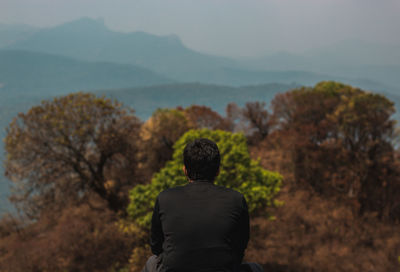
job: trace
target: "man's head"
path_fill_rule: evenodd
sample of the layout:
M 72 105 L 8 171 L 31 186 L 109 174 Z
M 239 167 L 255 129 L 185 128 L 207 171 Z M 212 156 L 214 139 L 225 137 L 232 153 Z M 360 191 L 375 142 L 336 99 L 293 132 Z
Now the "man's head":
M 200 138 L 193 141 L 187 144 L 184 150 L 183 155 L 184 159 L 184 163 L 186 170 L 186 174 L 190 180 L 196 181 L 197 180 L 202 180 L 213 181 L 217 175 L 219 170 L 220 162 L 220 155 L 219 150 L 216 144 L 212 141 L 208 139 L 204 138 Z

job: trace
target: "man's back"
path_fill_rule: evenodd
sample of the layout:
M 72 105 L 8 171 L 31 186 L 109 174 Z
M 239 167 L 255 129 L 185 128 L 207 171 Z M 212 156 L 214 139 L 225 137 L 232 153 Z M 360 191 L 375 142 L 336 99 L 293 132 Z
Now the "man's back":
M 218 186 L 208 181 L 195 181 L 187 185 L 166 190 L 158 196 L 155 207 L 152 220 L 151 247 L 154 254 L 161 256 L 163 269 L 167 271 L 235 271 L 241 262 L 249 237 L 249 220 L 247 206 L 243 195 L 233 190 Z

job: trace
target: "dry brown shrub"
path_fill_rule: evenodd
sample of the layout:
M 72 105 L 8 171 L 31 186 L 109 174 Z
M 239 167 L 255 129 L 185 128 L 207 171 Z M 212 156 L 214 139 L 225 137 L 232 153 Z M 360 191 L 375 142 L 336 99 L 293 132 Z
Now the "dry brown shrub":
M 261 163 L 265 168 L 282 173 L 285 177 L 285 183 L 278 199 L 284 202 L 283 206 L 277 208 L 274 212 L 276 220 L 272 221 L 262 218 L 252 218 L 251 223 L 252 228 L 251 239 L 246 254 L 246 260 L 262 263 L 266 271 L 323 271 L 327 272 L 334 271 L 399 271 L 400 241 L 399 224 L 392 221 L 383 221 L 378 218 L 377 213 L 367 213 L 363 216 L 360 216 L 353 204 L 358 201 L 353 198 L 330 197 L 314 192 L 311 187 L 306 187 L 302 184 L 293 183 L 293 173 L 289 157 L 284 152 L 282 147 L 285 143 L 270 137 L 251 150 L 252 158 L 259 158 Z
M 109 210 L 95 211 L 86 206 L 66 208 L 54 225 L 50 225 L 43 219 L 25 228 L 19 233 L 15 232 L 1 239 L 0 244 L 1 253 L 0 258 L 0 271 L 10 272 L 29 271 L 108 271 L 113 268 L 121 267 L 128 262 L 132 248 L 132 237 L 122 233 L 118 227 L 115 214 Z
M 273 132 L 265 139 L 256 146 L 250 146 L 250 153 L 252 158 L 260 160 L 261 165 L 268 170 L 275 171 L 283 175 L 285 178 L 286 183 L 294 183 L 294 166 L 292 160 L 291 153 L 287 151 L 290 147 L 290 141 L 287 141 L 287 137 L 284 139 L 280 133 Z
M 145 266 L 147 260 L 152 254 L 148 245 L 146 245 L 147 246 L 133 248 L 134 249 L 131 256 L 129 260 L 129 272 L 138 272 L 142 271 L 144 266 Z
M 262 218 L 252 218 L 251 223 L 251 239 L 246 254 L 246 260 L 262 264 L 266 271 L 333 271 L 383 271 L 398 271 L 400 267 L 398 261 L 400 254 L 400 235 L 398 231 L 399 225 L 392 225 L 382 222 L 376 218 L 376 214 L 371 214 L 361 217 L 355 214 L 347 203 L 342 203 L 333 199 L 324 199 L 312 192 L 301 189 L 288 188 L 287 184 L 283 189 L 279 198 L 286 203 L 275 211 L 276 220 L 272 221 Z
M 134 247 L 130 254 L 129 263 L 127 267 L 129 272 L 141 272 L 148 258 L 152 255 L 149 243 L 150 239 L 150 235 L 149 231 L 143 229 L 135 224 L 130 220 L 124 219 L 119 220 L 119 226 L 122 231 L 132 237 L 132 244 Z

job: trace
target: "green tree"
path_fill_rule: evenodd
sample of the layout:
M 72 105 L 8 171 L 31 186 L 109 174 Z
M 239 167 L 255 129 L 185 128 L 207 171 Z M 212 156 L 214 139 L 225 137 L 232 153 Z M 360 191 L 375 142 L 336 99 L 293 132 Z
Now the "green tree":
M 186 132 L 190 129 L 199 129 L 203 128 L 214 129 L 224 129 L 228 127 L 227 121 L 216 112 L 205 106 L 192 105 L 186 108 L 178 107 L 174 109 L 165 108 L 156 110 L 148 120 L 144 124 L 141 129 L 141 134 L 142 143 L 140 151 L 140 166 L 141 172 L 145 178 L 150 179 L 154 173 L 159 171 L 163 167 L 167 161 L 171 159 L 174 151 L 173 146 L 176 141 Z
M 110 208 L 115 211 L 121 210 L 126 205 L 127 197 L 124 192 L 135 183 L 136 165 L 136 156 L 141 123 L 132 110 L 125 108 L 120 104 L 105 98 L 86 93 L 75 93 L 49 101 L 44 101 L 38 106 L 33 107 L 26 113 L 20 113 L 12 122 L 7 129 L 7 135 L 5 139 L 5 149 L 7 153 L 5 164 L 5 175 L 15 183 L 11 199 L 29 215 L 35 217 L 39 216 L 42 211 L 50 209 L 60 209 L 70 204 L 87 203 L 94 197 L 105 200 Z
M 248 202 L 250 212 L 254 212 L 260 208 L 274 205 L 274 198 L 280 189 L 282 178 L 278 173 L 274 173 L 266 170 L 261 167 L 258 162 L 251 159 L 247 148 L 246 139 L 243 134 L 226 132 L 219 130 L 212 131 L 207 129 L 200 130 L 191 130 L 184 134 L 174 145 L 174 153 L 172 159 L 166 163 L 165 167 L 158 172 L 153 178 L 150 184 L 135 186 L 130 192 L 130 203 L 127 210 L 129 215 L 135 223 L 143 227 L 149 227 L 154 202 L 158 194 L 165 189 L 186 184 L 187 180 L 182 171 L 183 161 L 183 150 L 187 143 L 201 137 L 208 138 L 216 142 L 220 150 L 221 156 L 221 166 L 220 173 L 215 182 L 216 184 L 237 190 L 243 194 Z

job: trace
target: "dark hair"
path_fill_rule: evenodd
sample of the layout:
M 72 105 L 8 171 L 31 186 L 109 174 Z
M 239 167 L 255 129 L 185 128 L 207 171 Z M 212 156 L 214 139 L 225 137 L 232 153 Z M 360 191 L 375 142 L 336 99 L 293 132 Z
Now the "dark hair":
M 220 163 L 220 155 L 219 150 L 215 142 L 205 138 L 199 138 L 187 144 L 184 150 L 183 155 L 184 163 L 187 173 L 189 180 L 202 180 L 213 181 L 215 178 L 219 169 Z

